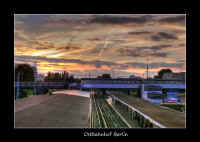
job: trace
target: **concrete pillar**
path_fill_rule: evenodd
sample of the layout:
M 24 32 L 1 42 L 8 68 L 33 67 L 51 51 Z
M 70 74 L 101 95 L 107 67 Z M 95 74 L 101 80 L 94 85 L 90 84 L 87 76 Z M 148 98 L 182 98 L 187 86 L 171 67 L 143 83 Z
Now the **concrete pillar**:
M 16 83 L 16 99 L 18 99 L 19 98 L 20 88 L 18 80 Z
M 105 96 L 105 89 L 102 90 L 102 95 Z
M 162 97 L 161 95 L 162 99 L 162 103 L 165 103 L 165 100 L 167 96 L 167 92 L 164 88 L 162 91 Z
M 141 84 L 141 98 L 144 98 L 144 84 Z
M 16 88 L 17 86 L 16 91 L 16 99 L 20 98 L 19 97 L 20 89 L 19 83 L 20 79 L 20 73 L 18 73 L 17 77 Z
M 34 87 L 34 95 L 35 97 L 37 92 L 36 91 L 36 87 Z

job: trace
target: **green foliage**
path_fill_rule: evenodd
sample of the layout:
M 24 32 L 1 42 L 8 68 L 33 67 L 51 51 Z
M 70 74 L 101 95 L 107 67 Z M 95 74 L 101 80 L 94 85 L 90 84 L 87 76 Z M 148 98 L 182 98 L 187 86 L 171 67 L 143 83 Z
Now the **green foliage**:
M 104 74 L 101 76 L 96 77 L 99 79 L 111 79 L 111 78 L 110 74 Z
M 171 69 L 161 69 L 158 73 L 158 78 L 162 78 L 165 73 L 172 73 Z
M 22 89 L 20 92 L 19 98 L 25 98 L 31 96 L 33 96 L 33 89 Z
M 27 97 L 32 96 L 33 96 L 33 89 L 27 89 L 26 91 Z
M 56 72 L 57 73 L 48 72 L 47 76 L 44 78 L 44 81 L 49 82 L 54 82 L 65 81 L 69 80 L 69 76 L 67 72 L 63 71 L 65 72 L 60 73 Z
M 130 95 L 132 96 L 136 96 L 136 92 L 132 91 L 130 91 Z
M 183 112 L 184 110 L 185 112 L 185 105 L 181 104 L 163 104 L 160 106 L 164 106 L 175 110 Z
M 48 92 L 49 95 L 52 95 L 53 90 L 49 89 Z
M 79 83 L 82 81 L 79 79 L 75 79 L 73 75 L 69 76 L 68 72 L 64 72 L 66 71 L 60 73 L 58 72 L 54 73 L 52 72 L 48 72 L 48 73 L 46 77 L 44 79 L 45 82 L 63 82 L 64 81 L 70 83 L 77 82 L 75 83 Z
M 132 91 L 131 89 L 130 94 L 131 96 L 135 97 L 139 97 L 140 99 L 141 96 L 139 91 Z
M 103 74 L 102 77 L 104 79 L 110 79 L 111 78 L 110 74 Z

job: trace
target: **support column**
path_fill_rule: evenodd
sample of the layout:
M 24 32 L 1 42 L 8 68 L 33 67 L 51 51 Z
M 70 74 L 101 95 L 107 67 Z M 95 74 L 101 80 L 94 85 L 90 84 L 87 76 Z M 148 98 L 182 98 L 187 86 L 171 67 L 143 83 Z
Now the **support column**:
M 162 97 L 161 95 L 162 99 L 162 103 L 165 103 L 165 100 L 167 96 L 167 92 L 164 88 L 162 91 Z
M 34 87 L 34 96 L 36 96 L 36 87 Z
M 18 99 L 19 98 L 20 88 L 18 80 L 16 83 L 16 99 Z
M 144 90 L 144 84 L 141 84 L 141 98 L 145 99 Z
M 20 89 L 20 85 L 19 87 L 20 83 L 19 85 L 20 77 L 20 72 L 19 72 L 17 77 L 16 88 L 17 86 L 16 91 L 16 99 L 20 98 L 19 97 Z

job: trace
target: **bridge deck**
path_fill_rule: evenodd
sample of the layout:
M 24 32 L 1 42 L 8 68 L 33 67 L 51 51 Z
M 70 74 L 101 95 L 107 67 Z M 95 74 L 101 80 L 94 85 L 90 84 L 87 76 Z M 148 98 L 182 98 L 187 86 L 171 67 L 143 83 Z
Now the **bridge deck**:
M 24 100 L 19 100 L 15 101 L 15 128 L 22 128 L 27 127 L 31 128 L 33 127 L 38 128 L 45 127 L 58 128 L 62 127 L 69 128 L 71 127 L 76 128 L 87 128 L 88 126 L 89 101 L 89 98 L 85 97 L 66 95 L 59 94 L 59 95 L 46 96 L 42 98 L 41 97 L 41 96 L 34 96 L 34 99 L 30 97 Z M 44 99 L 38 103 L 38 102 L 36 98 L 38 97 L 38 99 Z M 23 106 L 28 104 L 32 102 L 32 105 L 28 105 L 27 107 Z
M 82 84 L 82 88 L 104 88 L 117 89 L 124 88 L 131 89 L 135 89 L 140 88 L 140 84 L 102 84 L 98 83 L 100 84 L 90 83 L 85 83 L 87 84 Z M 155 86 L 159 86 L 163 88 L 179 89 L 185 89 L 185 84 L 144 84 L 144 86 L 154 85 Z
M 138 98 L 134 98 L 134 97 L 121 94 L 117 93 L 118 94 L 114 94 L 113 92 L 110 94 L 113 94 L 120 99 L 130 105 L 139 110 L 153 119 L 158 122 L 167 127 L 172 128 L 183 128 L 187 127 L 185 125 L 186 121 L 185 117 L 185 113 L 176 111 L 174 110 L 162 108 L 159 104 L 154 104 L 144 100 Z

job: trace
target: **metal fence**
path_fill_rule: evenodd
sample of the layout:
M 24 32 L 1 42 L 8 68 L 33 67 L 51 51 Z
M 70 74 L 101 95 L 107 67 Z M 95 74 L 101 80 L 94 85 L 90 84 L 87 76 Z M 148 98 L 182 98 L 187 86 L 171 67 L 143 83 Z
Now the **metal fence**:
M 16 87 L 20 86 L 21 87 L 33 87 L 48 86 L 64 86 L 65 84 L 65 82 L 14 82 L 14 86 Z
M 80 83 L 85 84 L 183 84 L 186 82 L 183 80 L 82 80 L 82 82 Z

